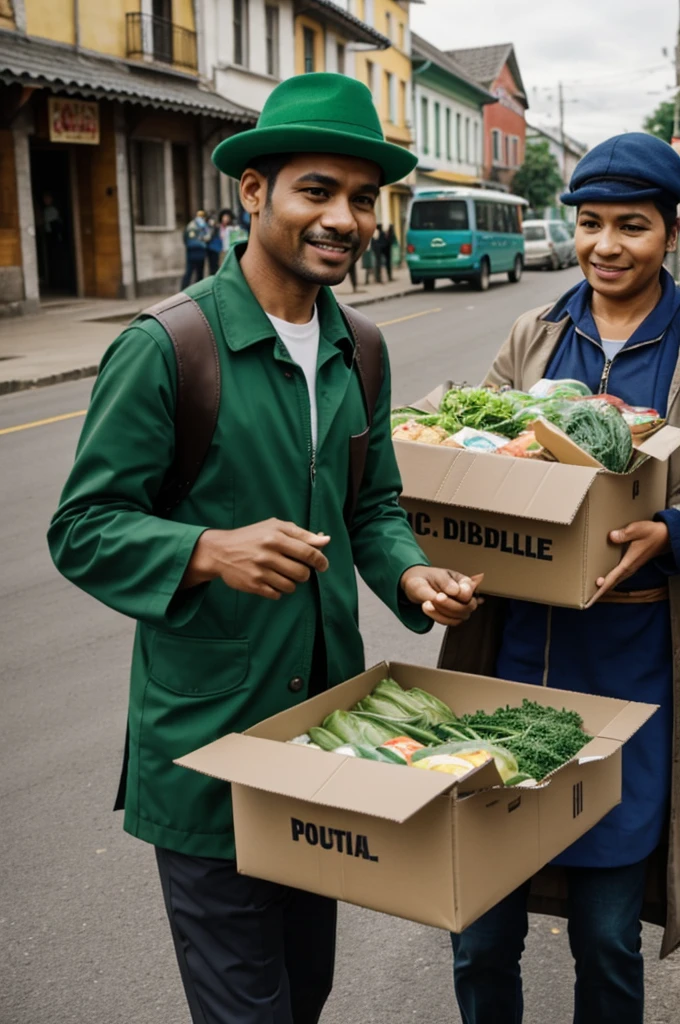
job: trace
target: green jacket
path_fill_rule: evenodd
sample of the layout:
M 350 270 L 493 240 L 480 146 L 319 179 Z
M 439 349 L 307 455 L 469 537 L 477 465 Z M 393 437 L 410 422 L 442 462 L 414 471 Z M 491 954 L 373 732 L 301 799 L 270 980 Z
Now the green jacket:
M 330 289 L 319 296 L 320 335 L 317 387 L 318 431 L 315 474 L 311 470 L 311 433 L 308 395 L 303 371 L 293 363 L 242 275 L 235 251 L 216 276 L 189 288 L 215 332 L 221 362 L 222 399 L 214 438 L 201 474 L 189 495 L 166 520 L 152 515 L 152 503 L 173 456 L 176 366 L 171 342 L 162 327 L 152 320 L 137 322 L 123 332 L 104 355 L 72 469 L 47 537 L 55 564 L 68 579 L 110 607 L 138 621 L 131 668 L 129 716 L 130 747 L 125 805 L 125 830 L 151 843 L 188 854 L 232 858 L 234 850 L 229 786 L 174 765 L 173 759 L 232 731 L 240 731 L 306 699 L 316 626 L 323 627 L 331 686 L 359 673 L 364 665 L 354 564 L 373 591 L 415 632 L 425 632 L 431 624 L 419 608 L 400 598 L 399 579 L 408 566 L 426 563 L 398 503 L 400 480 L 391 444 L 389 369 L 376 409 L 364 480 L 350 529 L 342 518 L 349 476 L 349 437 L 365 430 L 367 419 L 359 381 L 351 366 L 353 342 Z M 331 568 L 276 603 L 231 589 L 220 580 L 189 590 L 178 589 L 198 536 L 207 528 L 235 529 L 273 516 L 332 536 L 326 550 Z

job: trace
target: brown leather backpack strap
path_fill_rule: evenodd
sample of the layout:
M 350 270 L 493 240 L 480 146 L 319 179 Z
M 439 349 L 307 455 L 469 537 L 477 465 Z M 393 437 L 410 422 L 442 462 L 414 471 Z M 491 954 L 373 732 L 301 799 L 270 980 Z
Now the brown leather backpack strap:
M 175 417 L 175 449 L 174 460 L 167 473 L 154 503 L 154 513 L 166 517 L 189 493 L 198 476 L 210 446 L 217 422 L 221 391 L 220 365 L 215 337 L 206 317 L 197 303 L 188 295 L 182 292 L 144 310 L 140 316 L 153 318 L 161 324 L 172 341 L 177 365 L 177 393 Z
M 384 379 L 383 350 L 382 338 L 379 330 L 374 323 L 362 314 L 348 306 L 340 304 L 340 309 L 352 333 L 355 350 L 355 362 L 365 402 L 368 424 L 365 432 L 350 439 L 350 459 L 348 493 L 345 508 L 346 523 L 351 524 L 364 474 L 375 410 Z

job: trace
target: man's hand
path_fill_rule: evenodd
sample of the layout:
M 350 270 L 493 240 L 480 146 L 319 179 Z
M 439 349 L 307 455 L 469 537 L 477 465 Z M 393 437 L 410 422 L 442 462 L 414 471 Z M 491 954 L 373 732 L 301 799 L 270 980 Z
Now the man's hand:
M 321 550 L 330 540 L 330 536 L 314 534 L 291 523 L 271 519 L 234 530 L 207 530 L 199 537 L 182 582 L 184 589 L 219 577 L 232 589 L 274 600 L 294 592 L 297 585 L 308 581 L 312 571 L 325 572 L 329 563 Z
M 609 536 L 610 541 L 617 545 L 628 545 L 619 564 L 605 577 L 601 577 L 596 581 L 599 589 L 591 603 L 595 602 L 604 594 L 632 575 L 648 562 L 671 551 L 668 529 L 664 522 L 640 521 L 631 524 L 622 529 L 612 531 Z
M 466 621 L 483 600 L 474 596 L 477 588 L 483 579 L 483 574 L 471 577 L 464 576 L 456 571 L 425 566 L 413 566 L 402 575 L 400 584 L 408 599 L 415 604 L 420 604 L 425 615 L 444 626 L 457 626 Z

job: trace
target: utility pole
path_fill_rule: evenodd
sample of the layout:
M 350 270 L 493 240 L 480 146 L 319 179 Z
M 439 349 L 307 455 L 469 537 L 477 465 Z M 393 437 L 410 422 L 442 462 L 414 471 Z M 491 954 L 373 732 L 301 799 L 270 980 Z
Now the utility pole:
M 562 148 L 562 176 L 564 187 L 568 187 L 567 174 L 567 161 L 566 142 L 564 122 L 564 109 L 565 105 L 564 100 L 564 94 L 562 82 L 558 82 L 559 111 L 559 118 L 560 140 Z M 676 102 L 676 119 L 679 114 Z

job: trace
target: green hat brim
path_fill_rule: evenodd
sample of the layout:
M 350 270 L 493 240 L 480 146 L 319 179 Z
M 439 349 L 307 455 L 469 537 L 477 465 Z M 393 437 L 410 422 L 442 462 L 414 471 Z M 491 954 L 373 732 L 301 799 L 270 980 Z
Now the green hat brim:
M 217 168 L 225 174 L 238 179 L 255 158 L 277 154 L 314 153 L 329 153 L 371 160 L 383 170 L 384 184 L 391 184 L 407 176 L 417 165 L 417 156 L 401 146 L 353 133 L 349 133 L 306 125 L 286 125 L 254 129 L 234 135 L 222 141 L 213 152 L 212 159 Z

